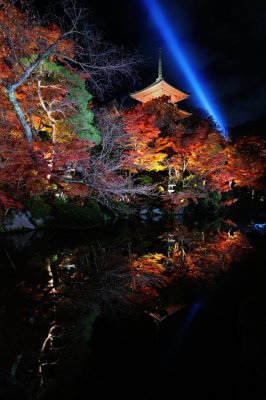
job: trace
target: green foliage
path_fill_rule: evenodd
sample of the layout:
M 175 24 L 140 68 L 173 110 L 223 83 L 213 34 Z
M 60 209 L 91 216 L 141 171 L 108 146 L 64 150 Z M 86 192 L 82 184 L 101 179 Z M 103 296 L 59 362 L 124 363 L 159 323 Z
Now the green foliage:
M 72 128 L 75 132 L 78 138 L 92 141 L 96 144 L 100 143 L 101 138 L 97 129 L 93 126 L 94 116 L 93 112 L 87 108 L 93 96 L 86 90 L 86 82 L 76 74 L 69 71 L 64 67 L 53 62 L 46 61 L 41 64 L 42 71 L 45 75 L 46 80 L 54 82 L 55 81 L 66 83 L 68 89 L 68 93 L 66 99 L 72 104 L 75 111 L 71 117 L 66 118 L 65 122 L 70 124 Z
M 53 254 L 50 258 L 50 261 L 53 263 L 57 261 L 58 259 L 58 255 L 57 254 Z
M 26 202 L 26 206 L 27 206 L 33 218 L 37 219 L 45 217 L 51 214 L 52 209 L 51 205 L 47 203 L 40 197 L 36 197 Z
M 92 311 L 85 316 L 83 322 L 83 330 L 82 335 L 85 341 L 85 342 L 89 342 L 91 339 L 93 332 L 93 328 L 95 321 L 99 315 L 100 313 L 100 307 L 97 305 L 95 305 Z
M 113 201 L 113 205 L 116 210 L 118 214 L 125 215 L 129 215 L 127 214 L 132 213 L 132 205 L 123 201 L 119 202 L 115 201 Z
M 221 193 L 213 192 L 211 192 L 209 196 L 205 198 L 199 199 L 198 203 L 195 207 L 197 212 L 200 214 L 204 215 L 215 214 L 217 213 L 223 208 L 222 203 L 223 198 Z
M 138 180 L 139 180 L 140 184 L 150 184 L 154 181 L 153 180 L 149 175 L 144 174 L 140 176 Z
M 56 197 L 54 201 L 55 207 L 59 207 L 63 205 L 64 205 L 69 202 L 69 196 L 65 195 L 64 196 Z
M 63 226 L 82 227 L 88 227 L 96 224 L 103 221 L 103 216 L 100 208 L 98 204 L 94 201 L 89 201 L 82 205 L 72 202 L 67 202 L 63 203 L 63 201 L 59 206 L 57 202 L 56 209 L 56 217 L 59 224 Z
M 107 223 L 111 221 L 111 216 L 109 214 L 103 213 L 102 215 L 102 219 L 104 223 Z

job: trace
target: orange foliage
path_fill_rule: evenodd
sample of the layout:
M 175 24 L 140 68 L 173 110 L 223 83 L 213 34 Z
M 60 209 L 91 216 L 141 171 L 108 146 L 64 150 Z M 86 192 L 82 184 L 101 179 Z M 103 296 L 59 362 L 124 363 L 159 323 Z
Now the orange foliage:
M 39 155 L 35 152 L 35 158 L 29 154 L 28 147 L 23 135 L 18 133 L 14 135 L 0 135 L 0 189 L 5 192 L 8 197 L 16 199 L 23 199 L 25 193 L 34 194 L 32 193 L 38 194 L 43 193 L 47 188 L 48 181 L 46 177 L 47 171 L 47 166 L 43 161 L 39 159 Z M 15 199 L 13 205 L 14 207 L 19 204 Z
M 141 105 L 137 105 L 137 106 L 128 110 L 123 113 L 123 118 L 125 126 L 125 129 L 129 136 L 126 146 L 128 150 L 125 153 L 124 168 L 135 172 L 143 170 L 151 171 L 153 170 L 158 171 L 166 169 L 163 163 L 167 155 L 161 151 L 168 146 L 168 142 L 159 137 L 160 131 L 154 124 L 155 118 L 154 116 L 149 116 L 144 113 Z
M 76 136 L 67 130 L 65 125 L 61 131 L 57 131 L 56 144 L 51 132 L 51 124 L 40 103 L 37 81 L 40 77 L 42 72 L 42 64 L 38 70 L 34 70 L 28 78 L 15 90 L 15 97 L 33 134 L 33 151 L 31 151 L 24 137 L 24 132 L 16 113 L 7 95 L 6 89 L 7 85 L 15 83 L 22 75 L 26 67 L 58 40 L 62 34 L 60 28 L 53 23 L 42 26 L 26 12 L 22 12 L 8 1 L 3 0 L 0 5 L 0 100 L 1 106 L 0 119 L 0 189 L 2 194 L 0 200 L 5 207 L 19 207 L 21 201 L 27 196 L 42 194 L 50 190 L 51 184 L 60 182 L 62 172 L 70 166 L 87 161 L 88 157 L 88 149 L 93 144 L 86 140 L 78 140 Z M 56 104 L 60 101 L 64 101 L 67 91 L 63 83 L 57 84 L 52 82 L 50 86 L 42 88 L 45 104 Z M 69 57 L 74 57 L 74 45 L 72 41 L 64 39 L 57 44 L 56 51 Z M 75 184 L 70 189 L 71 183 L 61 186 L 62 191 L 66 190 L 69 193 L 84 196 L 86 192 L 83 185 Z M 49 61 L 60 61 L 60 56 L 50 56 Z M 60 117 L 53 112 L 53 118 L 62 118 L 62 113 Z
M 232 232 L 223 232 L 219 230 L 209 234 L 205 234 L 195 229 L 191 230 L 181 225 L 171 232 L 171 241 L 167 249 L 167 255 L 160 253 L 149 253 L 129 261 L 130 273 L 132 277 L 132 282 L 130 286 L 132 292 L 131 300 L 141 302 L 141 298 L 135 296 L 144 294 L 150 297 L 158 297 L 160 290 L 167 286 L 171 286 L 178 282 L 180 278 L 185 278 L 204 286 L 211 286 L 223 271 L 227 271 L 234 262 L 240 259 L 245 255 L 253 251 L 253 249 L 245 235 L 238 231 Z M 165 241 L 168 243 L 169 233 L 165 236 Z M 235 225 L 230 221 L 226 221 L 231 226 Z M 131 254 L 130 258 L 137 256 Z
M 253 136 L 243 137 L 237 139 L 235 143 L 227 147 L 226 151 L 227 161 L 227 171 L 236 185 L 240 187 L 247 187 L 259 190 L 265 188 L 265 184 L 263 181 L 266 171 L 266 161 L 265 156 L 266 142 L 264 138 Z
M 143 271 L 145 273 L 160 274 L 164 272 L 165 271 L 165 267 L 160 261 L 164 260 L 167 257 L 162 254 L 155 253 L 151 254 L 148 254 L 141 257 L 140 257 L 131 263 L 131 267 L 135 270 L 139 271 Z

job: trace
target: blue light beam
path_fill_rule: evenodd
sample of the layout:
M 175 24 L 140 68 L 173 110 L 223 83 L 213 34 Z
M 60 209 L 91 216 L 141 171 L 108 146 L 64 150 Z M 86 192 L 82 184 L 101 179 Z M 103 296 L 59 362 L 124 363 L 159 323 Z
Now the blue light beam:
M 221 116 L 220 115 L 215 106 L 210 104 L 214 102 L 209 98 L 207 98 L 206 94 L 206 90 L 204 90 L 198 78 L 192 69 L 188 60 L 174 31 L 170 28 L 169 23 L 159 4 L 156 0 L 143 0 L 144 3 L 156 27 L 159 31 L 164 41 L 169 48 L 173 55 L 174 59 L 177 64 L 182 70 L 185 75 L 189 81 L 197 97 L 205 110 L 210 114 L 217 125 L 219 129 L 226 138 L 227 132 Z
M 178 334 L 179 339 L 183 337 L 187 332 L 191 326 L 193 321 L 198 313 L 203 303 L 201 302 L 197 302 L 199 303 L 194 303 L 189 310 L 189 311 L 182 325 Z
M 186 335 L 192 329 L 193 323 L 196 317 L 200 311 L 203 306 L 203 302 L 201 301 L 191 305 L 188 309 L 186 316 L 181 325 L 177 330 L 171 340 L 168 344 L 168 348 L 165 352 L 164 357 L 162 360 L 162 365 L 166 367 L 170 363 L 174 356 L 179 352 L 182 347 L 183 342 Z

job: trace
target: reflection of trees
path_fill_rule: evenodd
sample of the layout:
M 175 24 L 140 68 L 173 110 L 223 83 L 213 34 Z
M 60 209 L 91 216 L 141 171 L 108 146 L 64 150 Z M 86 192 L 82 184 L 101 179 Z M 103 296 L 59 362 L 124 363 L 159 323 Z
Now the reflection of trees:
M 136 299 L 136 293 L 155 298 L 162 296 L 165 291 L 163 288 L 179 288 L 186 282 L 206 288 L 212 286 L 221 274 L 229 269 L 232 263 L 240 259 L 248 252 L 252 249 L 246 237 L 241 233 L 237 231 L 233 232 L 223 232 L 219 230 L 208 235 L 196 230 L 189 230 L 183 226 L 178 226 L 175 230 L 167 234 L 162 238 L 167 244 L 166 254 L 151 253 L 137 257 L 129 263 L 131 268 L 133 294 L 130 299 Z
M 134 237 L 127 235 L 108 241 L 92 241 L 70 249 L 66 247 L 54 252 L 48 257 L 50 261 L 48 271 L 46 266 L 41 267 L 48 275 L 46 281 L 51 277 L 53 284 L 46 289 L 59 296 L 67 296 L 80 304 L 101 304 L 101 307 L 121 307 L 133 305 L 151 311 L 159 304 L 160 308 L 172 305 L 180 300 L 183 304 L 182 294 L 190 294 L 195 288 L 200 290 L 212 287 L 220 276 L 229 269 L 231 265 L 251 249 L 246 237 L 235 229 L 224 232 L 221 228 L 208 233 L 197 227 L 187 227 L 176 223 L 175 227 L 169 225 L 166 232 L 159 231 L 151 237 L 143 236 L 140 229 L 139 236 L 134 230 Z M 147 241 L 148 245 L 143 246 Z
M 75 303 L 87 305 L 100 304 L 102 309 L 106 307 L 111 307 L 115 309 L 132 306 L 153 312 L 157 306 L 161 310 L 170 305 L 177 304 L 186 304 L 187 299 L 199 294 L 204 290 L 210 288 L 216 283 L 218 278 L 226 272 L 233 263 L 245 255 L 251 248 L 245 236 L 234 229 L 224 232 L 221 228 L 208 233 L 198 226 L 188 227 L 177 224 L 166 227 L 149 236 L 145 236 L 141 230 L 135 231 L 133 236 L 126 234 L 106 240 L 96 240 L 85 242 L 81 245 L 70 248 L 52 249 L 50 255 L 37 258 L 28 254 L 27 261 L 29 265 L 27 276 L 19 286 L 21 292 L 27 292 L 27 296 L 34 297 L 40 300 L 44 295 L 51 301 L 62 296 L 71 298 Z M 34 275 L 32 268 L 34 264 Z
M 132 305 L 149 308 L 151 310 L 158 302 L 162 305 L 171 292 L 185 292 L 190 285 L 200 288 L 211 288 L 219 277 L 230 268 L 232 264 L 242 258 L 246 253 L 251 251 L 251 247 L 246 237 L 238 231 L 226 231 L 219 230 L 207 234 L 194 228 L 192 229 L 178 224 L 174 230 L 169 231 L 161 236 L 162 248 L 157 252 L 152 250 L 146 254 L 139 254 L 136 248 L 131 249 L 127 247 L 105 247 L 101 244 L 79 248 L 70 255 L 65 253 L 58 262 L 59 276 L 63 290 L 75 297 L 76 301 L 83 302 L 94 302 L 109 306 L 113 305 L 117 306 Z M 75 265 L 67 270 L 66 265 Z M 56 290 L 61 291 L 60 286 Z
M 158 340 L 160 323 L 171 315 L 195 300 L 195 296 L 216 283 L 220 275 L 225 273 L 237 261 L 252 250 L 246 237 L 234 229 L 225 232 L 220 229 L 208 233 L 195 227 L 191 228 L 180 225 L 171 225 L 164 234 L 160 229 L 150 232 L 150 236 L 144 234 L 140 229 L 131 236 L 119 231 L 119 236 L 108 236 L 108 240 L 89 240 L 81 245 L 70 248 L 66 243 L 60 248 L 52 247 L 50 251 L 45 248 L 45 256 L 39 253 L 26 253 L 27 264 L 22 271 L 17 259 L 11 254 L 21 281 L 16 286 L 16 295 L 21 303 L 21 308 L 28 319 L 20 337 L 26 344 L 20 368 L 23 372 L 21 380 L 31 379 L 35 382 L 39 380 L 35 375 L 27 379 L 26 373 L 31 367 L 32 360 L 27 363 L 26 353 L 32 354 L 34 359 L 40 356 L 39 370 L 43 378 L 54 367 L 57 374 L 62 361 L 56 366 L 59 359 L 72 366 L 73 360 L 79 360 L 76 354 L 81 354 L 80 362 L 82 363 L 88 349 L 87 345 L 98 310 L 110 312 L 110 306 L 113 311 L 145 312 L 156 323 L 156 339 Z M 30 327 L 35 329 L 35 337 L 39 347 L 33 349 L 33 342 L 28 343 L 25 338 Z M 63 328 L 64 333 L 62 337 L 56 334 L 55 327 Z M 17 321 L 11 325 L 12 331 L 19 330 Z M 17 320 L 21 323 L 16 313 L 12 310 Z M 60 351 L 62 341 L 62 357 Z

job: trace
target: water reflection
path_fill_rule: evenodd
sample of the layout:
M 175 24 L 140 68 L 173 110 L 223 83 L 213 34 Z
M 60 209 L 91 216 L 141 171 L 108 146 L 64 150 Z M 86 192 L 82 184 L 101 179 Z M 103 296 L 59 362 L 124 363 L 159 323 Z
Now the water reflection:
M 77 376 L 83 370 L 90 353 L 88 345 L 93 336 L 93 327 L 97 318 L 121 314 L 149 321 L 156 326 L 154 342 L 160 344 L 160 325 L 169 319 L 169 325 L 176 314 L 187 308 L 188 313 L 178 327 L 179 343 L 189 330 L 193 319 L 208 297 L 231 269 L 236 267 L 244 259 L 255 259 L 257 254 L 248 237 L 230 221 L 223 222 L 215 229 L 204 230 L 199 225 L 185 226 L 174 220 L 145 224 L 135 222 L 108 227 L 103 231 L 86 232 L 60 231 L 30 233 L 2 236 L 1 268 L 1 352 L 4 356 L 2 372 L 0 378 L 4 386 L 15 386 L 26 391 L 28 395 L 49 397 L 51 392 L 56 393 L 55 384 L 71 391 L 75 380 L 73 369 L 74 362 Z M 93 367 L 89 367 L 86 374 L 92 374 Z

